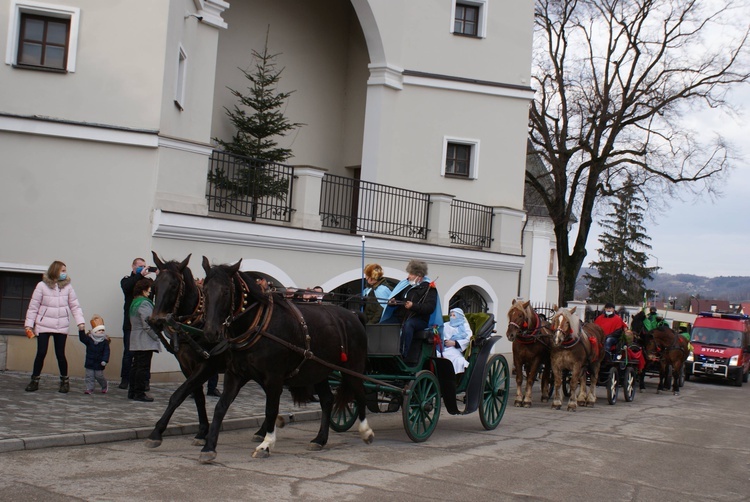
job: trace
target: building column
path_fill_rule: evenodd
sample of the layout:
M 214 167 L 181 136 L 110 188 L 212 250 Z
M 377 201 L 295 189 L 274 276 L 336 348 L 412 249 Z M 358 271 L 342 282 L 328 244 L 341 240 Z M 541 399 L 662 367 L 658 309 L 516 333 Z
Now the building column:
M 429 230 L 426 241 L 427 243 L 436 245 L 447 246 L 451 245 L 450 227 L 451 211 L 451 204 L 455 196 L 441 193 L 430 193 L 430 204 L 428 220 L 428 226 Z
M 326 169 L 309 166 L 294 166 L 294 173 L 295 178 L 291 203 L 291 207 L 296 210 L 292 212 L 291 219 L 291 226 L 297 228 L 301 228 L 309 230 L 321 230 L 322 226 L 320 215 L 320 202 L 322 182 Z

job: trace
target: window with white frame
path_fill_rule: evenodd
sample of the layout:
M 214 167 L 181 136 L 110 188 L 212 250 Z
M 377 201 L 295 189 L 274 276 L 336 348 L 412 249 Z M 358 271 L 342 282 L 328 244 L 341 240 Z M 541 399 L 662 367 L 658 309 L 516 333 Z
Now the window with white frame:
M 15 67 L 24 68 L 71 72 L 75 71 L 80 12 L 79 8 L 48 4 L 25 0 L 11 0 L 11 4 L 6 51 L 6 63 Z
M 450 32 L 457 35 L 481 38 L 486 38 L 487 0 L 453 0 L 451 14 L 451 27 Z
M 479 140 L 451 138 L 447 137 L 444 140 L 443 152 L 442 175 L 448 177 L 472 179 L 477 179 L 477 170 L 479 151 Z
M 187 71 L 187 56 L 184 48 L 180 45 L 178 52 L 178 62 L 176 84 L 174 103 L 181 111 L 184 110 L 185 96 L 185 87 Z

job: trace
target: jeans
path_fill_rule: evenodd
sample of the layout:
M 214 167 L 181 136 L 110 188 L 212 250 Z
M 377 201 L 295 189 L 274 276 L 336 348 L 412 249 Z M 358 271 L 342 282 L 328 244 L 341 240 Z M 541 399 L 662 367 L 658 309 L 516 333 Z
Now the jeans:
M 405 360 L 409 360 L 410 350 L 415 331 L 416 332 L 425 330 L 428 326 L 428 321 L 416 318 L 417 317 L 411 317 L 402 324 L 401 331 L 401 352 L 402 356 Z
M 65 347 L 67 338 L 67 334 L 51 333 L 40 333 L 37 337 L 37 353 L 34 361 L 32 377 L 38 377 L 41 373 L 47 353 L 50 336 L 54 338 L 54 347 L 60 373 L 60 376 L 68 376 L 68 364 L 65 355 Z

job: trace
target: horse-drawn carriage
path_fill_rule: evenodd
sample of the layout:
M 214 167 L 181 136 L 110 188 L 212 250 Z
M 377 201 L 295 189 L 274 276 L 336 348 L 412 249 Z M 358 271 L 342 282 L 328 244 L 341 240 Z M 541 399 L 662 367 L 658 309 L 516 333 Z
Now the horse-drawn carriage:
M 481 423 L 487 431 L 496 428 L 503 416 L 507 403 L 509 387 L 508 363 L 502 355 L 490 353 L 499 336 L 493 336 L 495 321 L 493 314 L 466 314 L 474 335 L 465 355 L 470 362 L 466 372 L 456 375 L 449 360 L 436 357 L 436 340 L 432 330 L 416 333 L 414 343 L 421 343 L 421 352 L 417 363 L 412 366 L 405 363 L 399 352 L 400 325 L 394 324 L 372 324 L 366 326 L 368 342 L 368 372 L 363 376 L 367 399 L 367 410 L 374 413 L 401 412 L 406 433 L 413 442 L 426 441 L 436 428 L 443 403 L 449 414 L 468 414 L 478 410 Z M 349 430 L 357 419 L 357 404 L 353 401 L 346 407 L 332 413 L 331 428 L 339 433 Z M 339 384 L 340 373 L 335 372 L 329 382 L 335 389 Z
M 508 393 L 508 366 L 504 356 L 491 354 L 492 347 L 499 337 L 493 336 L 494 318 L 486 314 L 468 315 L 474 334 L 468 354 L 470 365 L 459 381 L 449 361 L 436 357 L 432 331 L 420 334 L 421 356 L 417 365 L 408 366 L 398 354 L 398 325 L 365 328 L 364 317 L 343 307 L 323 302 L 292 302 L 282 296 L 265 291 L 258 277 L 239 270 L 241 264 L 212 266 L 204 256 L 203 262 L 206 278 L 199 292 L 188 266 L 189 256 L 181 262 L 162 262 L 153 254 L 161 272 L 154 287 L 158 298 L 149 322 L 156 331 L 170 331 L 170 340 L 163 340 L 168 349 L 176 354 L 187 379 L 170 398 L 169 405 L 147 440 L 147 447 L 159 447 L 162 435 L 174 411 L 190 393 L 194 393 L 200 424 L 195 444 L 204 444 L 199 460 L 205 464 L 216 458 L 216 446 L 224 415 L 242 387 L 250 380 L 258 382 L 266 393 L 265 421 L 255 436 L 261 442 L 252 457 L 267 457 L 276 440 L 275 429 L 282 388 L 287 387 L 297 403 L 309 402 L 311 387 L 318 395 L 322 411 L 319 432 L 307 447 L 319 451 L 327 442 L 329 429 L 348 430 L 358 418 L 360 436 L 365 443 L 373 442 L 374 434 L 366 419 L 366 410 L 391 411 L 402 409 L 407 433 L 414 441 L 425 441 L 432 433 L 437 423 L 443 398 L 448 413 L 467 414 L 479 409 L 481 422 L 487 430 L 495 428 L 503 417 Z M 216 406 L 212 423 L 208 426 L 202 385 L 215 371 L 225 371 L 224 391 Z M 336 395 L 332 394 L 329 378 L 333 370 L 337 376 L 334 380 Z M 462 395 L 463 410 L 459 409 L 458 398 Z M 367 352 L 368 338 L 373 352 Z

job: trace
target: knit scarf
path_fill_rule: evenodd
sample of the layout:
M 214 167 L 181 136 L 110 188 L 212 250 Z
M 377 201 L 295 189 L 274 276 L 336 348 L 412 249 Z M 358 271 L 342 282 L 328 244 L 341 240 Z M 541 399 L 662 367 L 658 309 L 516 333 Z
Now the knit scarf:
M 153 302 L 149 298 L 145 296 L 137 296 L 132 302 L 129 311 L 129 315 L 132 317 L 136 315 L 138 310 L 140 306 L 144 301 L 147 302 L 153 306 Z

